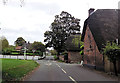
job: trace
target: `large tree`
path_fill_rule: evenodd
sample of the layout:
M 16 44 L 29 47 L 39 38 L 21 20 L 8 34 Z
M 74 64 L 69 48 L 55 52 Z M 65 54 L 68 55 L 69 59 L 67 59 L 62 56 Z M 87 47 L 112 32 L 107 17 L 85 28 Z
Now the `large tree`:
M 114 67 L 115 75 L 118 76 L 117 67 L 116 65 L 118 64 L 115 62 L 120 61 L 120 45 L 115 44 L 117 43 L 111 42 L 113 43 L 107 42 L 106 46 L 105 47 L 104 49 L 103 47 L 103 54 L 107 56 L 109 61 L 113 63 Z
M 0 41 L 2 45 L 1 44 L 2 48 L 3 49 L 4 49 L 8 47 L 9 47 L 9 43 L 7 39 L 3 36 L 3 37 L 0 38 Z
M 9 43 L 7 39 L 3 36 L 1 37 L 0 38 L 0 54 L 4 52 L 3 51 L 9 47 Z
M 57 52 L 59 56 L 60 51 L 61 52 L 64 51 L 66 46 L 64 45 L 66 45 L 65 42 L 70 35 L 73 34 L 80 33 L 80 26 L 79 24 L 80 20 L 76 18 L 75 18 L 70 14 L 68 12 L 62 11 L 60 15 L 56 15 L 55 18 L 54 22 L 52 22 L 50 27 L 51 31 L 47 31 L 44 33 L 44 37 L 47 38 L 43 41 L 46 42 L 47 42 L 46 45 L 46 47 L 53 47 Z
M 36 50 L 37 51 L 45 52 L 45 45 L 41 42 L 34 41 L 34 43 L 32 45 L 32 49 Z
M 16 47 L 17 46 L 21 46 L 24 45 L 25 41 L 26 42 L 22 37 L 18 37 L 16 41 L 15 42 Z

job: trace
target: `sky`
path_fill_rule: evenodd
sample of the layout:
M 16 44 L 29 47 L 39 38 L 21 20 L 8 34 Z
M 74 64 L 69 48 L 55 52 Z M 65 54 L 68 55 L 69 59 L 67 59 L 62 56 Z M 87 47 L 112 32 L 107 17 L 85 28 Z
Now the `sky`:
M 3 0 L 0 0 L 0 28 L 1 28 L 0 32 L 0 36 L 5 36 L 9 42 L 10 45 L 14 45 L 14 41 L 19 37 L 23 37 L 26 41 L 28 41 L 32 43 L 35 41 L 39 41 L 43 43 L 44 43 L 44 32 L 51 29 L 49 27 L 54 20 L 54 16 L 57 15 L 58 15 L 63 11 L 65 11 L 69 13 L 76 18 L 80 19 L 81 32 L 82 32 L 83 24 L 85 20 L 88 16 L 88 11 L 90 8 L 101 9 L 118 9 L 118 4 L 119 0 L 24 0 L 23 7 L 20 7 L 21 3 L 20 4 L 20 0 L 8 0 L 8 1 L 5 6 L 3 3 Z

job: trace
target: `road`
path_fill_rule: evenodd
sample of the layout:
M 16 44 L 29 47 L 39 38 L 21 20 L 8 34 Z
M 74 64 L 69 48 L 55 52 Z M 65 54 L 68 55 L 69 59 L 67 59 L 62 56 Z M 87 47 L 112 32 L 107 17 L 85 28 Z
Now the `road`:
M 111 82 L 115 81 L 114 79 L 107 77 L 106 77 L 99 73 L 89 69 L 87 69 L 83 67 L 82 67 L 78 64 L 71 64 L 63 63 L 55 61 L 54 61 L 52 56 L 47 56 L 46 59 L 37 61 L 40 65 L 41 66 L 23 81 L 74 81 L 72 82 L 77 83 L 79 81 L 113 81 Z

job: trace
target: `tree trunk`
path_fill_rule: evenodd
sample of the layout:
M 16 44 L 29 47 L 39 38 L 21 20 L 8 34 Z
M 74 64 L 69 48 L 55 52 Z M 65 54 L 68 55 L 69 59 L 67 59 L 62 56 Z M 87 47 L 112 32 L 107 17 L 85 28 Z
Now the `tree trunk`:
M 114 67 L 115 75 L 118 76 L 116 64 L 116 61 L 113 61 Z

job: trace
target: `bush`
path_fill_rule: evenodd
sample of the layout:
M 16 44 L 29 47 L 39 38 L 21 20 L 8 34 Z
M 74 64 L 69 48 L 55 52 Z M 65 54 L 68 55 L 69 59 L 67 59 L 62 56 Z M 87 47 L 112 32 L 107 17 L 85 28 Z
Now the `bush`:
M 8 55 L 11 54 L 12 50 L 11 48 L 6 48 L 2 50 L 2 54 L 4 55 Z
M 57 60 L 58 59 L 57 55 L 54 55 L 54 59 Z
M 109 61 L 110 59 L 110 63 L 111 61 L 114 65 L 114 68 L 116 76 L 118 76 L 117 71 L 116 65 L 116 61 L 119 61 L 120 59 L 120 55 L 119 57 L 120 53 L 120 46 L 113 42 L 111 43 L 109 42 L 108 41 L 106 45 L 104 49 L 103 47 L 103 54 L 106 55 L 107 55 L 108 59 Z
M 61 53 L 61 55 L 65 55 L 69 53 L 66 51 L 65 51 Z
M 57 55 L 57 51 L 55 50 L 51 50 L 50 53 L 51 51 L 51 55 Z

